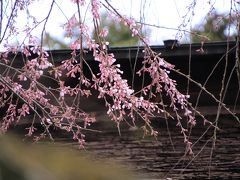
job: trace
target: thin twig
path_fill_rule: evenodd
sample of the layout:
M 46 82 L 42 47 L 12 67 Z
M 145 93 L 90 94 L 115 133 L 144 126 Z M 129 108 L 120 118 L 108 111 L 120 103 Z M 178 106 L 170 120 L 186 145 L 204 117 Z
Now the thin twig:
M 41 36 L 41 47 L 43 47 L 44 36 L 46 25 L 47 23 L 53 8 L 53 6 L 55 2 L 55 0 L 53 0 L 50 6 L 50 8 L 46 17 L 45 20 L 42 31 Z

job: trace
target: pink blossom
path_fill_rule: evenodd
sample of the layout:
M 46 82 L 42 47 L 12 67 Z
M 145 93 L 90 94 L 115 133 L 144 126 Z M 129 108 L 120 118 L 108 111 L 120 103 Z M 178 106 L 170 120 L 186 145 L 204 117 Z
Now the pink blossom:
M 11 85 L 13 85 L 13 90 L 15 93 L 19 93 L 22 89 L 22 85 L 15 82 Z
M 74 16 L 76 15 L 73 15 L 64 26 L 65 30 L 68 34 L 70 36 L 72 36 L 72 30 L 78 23 L 78 21 L 76 17 Z
M 70 0 L 74 3 L 79 3 L 81 6 L 85 5 L 85 0 Z
M 24 56 L 25 54 L 26 56 L 27 57 L 31 56 L 31 54 L 28 47 L 24 47 L 22 53 L 23 51 Z
M 105 28 L 101 30 L 99 34 L 100 37 L 106 37 L 108 34 L 108 29 Z
M 33 126 L 30 127 L 25 129 L 29 130 L 28 131 L 27 135 L 25 135 L 31 137 L 33 134 L 37 129 Z
M 91 3 L 92 7 L 92 14 L 95 19 L 100 19 L 100 11 L 99 13 L 100 9 L 101 5 L 100 6 L 100 1 L 98 0 L 94 0 L 90 1 L 93 3 Z
M 19 112 L 20 116 L 27 116 L 25 115 L 30 113 L 29 110 L 29 106 L 28 105 L 24 103 L 20 109 L 18 109 L 18 114 Z

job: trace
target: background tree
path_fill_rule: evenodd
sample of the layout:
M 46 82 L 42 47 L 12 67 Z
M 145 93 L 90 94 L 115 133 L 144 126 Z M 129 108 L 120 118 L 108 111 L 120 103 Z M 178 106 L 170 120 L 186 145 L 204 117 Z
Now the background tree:
M 106 41 L 110 42 L 110 46 L 134 46 L 139 44 L 140 42 L 139 37 L 138 39 L 135 35 L 134 37 L 131 32 L 127 26 L 122 22 L 117 23 L 112 19 L 105 13 L 104 12 L 101 16 L 100 20 L 101 20 L 100 24 L 100 28 L 103 29 L 103 28 L 108 31 L 108 36 L 106 37 Z M 44 38 L 44 46 L 48 47 L 51 49 L 65 49 L 69 47 L 68 43 L 62 40 L 60 40 L 54 37 L 51 34 L 47 33 L 46 34 Z M 77 31 L 77 27 L 74 27 L 72 31 L 72 38 L 77 39 L 80 35 L 78 29 Z M 96 33 L 94 30 L 92 34 L 93 39 L 97 39 Z M 145 35 L 149 35 L 149 33 L 142 33 L 145 37 Z M 67 37 L 67 34 L 65 32 L 64 37 Z M 147 31 L 150 32 L 150 30 Z
M 44 39 L 44 46 L 49 47 L 51 49 L 68 49 L 69 47 L 67 43 L 54 37 L 49 33 L 46 33 Z
M 235 40 L 237 33 L 236 29 L 234 29 L 232 28 L 237 26 L 235 24 L 237 20 L 237 17 L 232 15 L 229 18 L 229 15 L 218 13 L 214 11 L 211 15 L 207 16 L 206 19 L 205 23 L 202 23 L 195 26 L 191 31 L 191 40 L 194 44 L 196 42 L 209 41 L 224 41 L 228 39 L 229 40 Z M 196 36 L 196 34 L 202 35 L 200 36 Z
M 112 19 L 105 13 L 101 15 L 101 20 L 100 24 L 101 28 L 103 28 L 108 31 L 108 35 L 105 39 L 109 42 L 110 46 L 130 46 L 139 45 L 137 44 L 141 41 L 136 36 L 132 36 L 132 33 L 126 25 L 122 22 L 117 23 Z M 97 39 L 95 30 L 93 33 L 94 40 L 95 39 Z

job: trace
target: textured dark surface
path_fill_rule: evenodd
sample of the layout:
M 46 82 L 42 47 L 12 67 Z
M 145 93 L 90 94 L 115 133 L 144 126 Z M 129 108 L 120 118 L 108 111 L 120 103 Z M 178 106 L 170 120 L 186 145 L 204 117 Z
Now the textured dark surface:
M 193 128 L 189 137 L 194 146 L 193 147 L 194 156 L 185 156 L 185 145 L 183 141 L 183 137 L 178 127 L 176 127 L 176 121 L 172 119 L 168 120 L 169 132 L 167 129 L 166 120 L 161 118 L 153 120 L 152 124 L 159 133 L 157 139 L 148 136 L 143 139 L 143 132 L 140 128 L 136 129 L 132 129 L 123 123 L 121 127 L 121 135 L 120 137 L 115 123 L 109 120 L 106 114 L 101 102 L 95 101 L 88 101 L 86 108 L 89 113 L 95 113 L 97 121 L 91 128 L 102 132 L 83 132 L 86 136 L 86 144 L 85 149 L 93 157 L 97 159 L 102 159 L 111 160 L 121 164 L 133 171 L 143 179 L 164 179 L 168 178 L 179 179 L 208 179 L 209 175 L 213 179 L 240 179 L 240 123 L 236 121 L 233 117 L 223 110 L 218 121 L 218 127 L 221 129 L 217 131 L 215 148 L 213 148 L 213 138 L 214 128 L 203 124 L 201 119 L 197 117 L 197 126 Z M 66 133 L 53 130 L 52 134 L 56 142 L 68 147 L 78 148 L 78 144 Z M 214 122 L 216 117 L 216 107 L 199 107 L 198 110 L 202 112 L 210 121 Z M 12 129 L 16 132 L 22 135 L 26 132 L 25 127 L 29 126 L 29 118 L 21 124 Z M 240 107 L 236 107 L 235 113 L 239 115 Z
M 98 159 L 102 159 L 111 160 L 121 164 L 137 174 L 143 179 L 164 179 L 168 178 L 179 179 L 207 179 L 211 176 L 211 179 L 240 179 L 240 125 L 229 116 L 222 116 L 219 122 L 219 126 L 221 130 L 217 132 L 217 138 L 214 150 L 212 148 L 212 142 L 213 128 L 211 128 L 206 132 L 207 126 L 203 126 L 201 122 L 192 131 L 190 138 L 194 145 L 193 148 L 194 156 L 185 155 L 185 147 L 182 136 L 179 129 L 175 126 L 173 120 L 169 124 L 170 132 L 167 131 L 165 122 L 155 123 L 154 126 L 158 129 L 160 133 L 157 140 L 149 137 L 142 138 L 142 132 L 140 129 L 132 131 L 124 127 L 122 129 L 121 136 L 119 136 L 117 129 L 114 124 L 108 123 L 108 126 L 104 126 L 100 123 L 94 126 L 96 127 L 94 128 L 104 130 L 100 133 L 87 133 L 86 140 L 87 140 L 86 149 L 92 156 Z M 56 141 L 68 146 L 78 147 L 78 145 L 65 135 L 60 133 L 55 133 Z M 173 144 L 173 146 L 170 141 L 169 136 L 170 134 Z M 209 118 L 214 118 L 213 116 Z

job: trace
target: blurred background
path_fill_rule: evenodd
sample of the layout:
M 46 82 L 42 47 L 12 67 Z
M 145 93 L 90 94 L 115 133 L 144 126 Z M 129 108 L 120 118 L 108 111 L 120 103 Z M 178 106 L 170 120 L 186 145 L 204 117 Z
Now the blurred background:
M 150 44 L 153 45 L 163 45 L 163 40 L 170 39 L 177 39 L 182 43 L 189 43 L 205 41 L 219 41 L 226 40 L 228 36 L 232 41 L 237 33 L 236 24 L 237 18 L 236 16 L 240 6 L 237 0 L 232 1 L 226 0 L 197 0 L 186 0 L 182 1 L 172 0 L 167 1 L 163 0 L 134 0 L 126 1 L 110 0 L 109 2 L 119 12 L 123 15 L 134 18 L 141 28 L 142 34 L 147 37 Z M 63 28 L 64 24 L 78 11 L 77 6 L 69 1 L 56 0 L 46 26 L 44 40 L 44 46 L 49 49 L 60 49 L 67 48 L 72 41 L 72 39 L 67 37 Z M 21 33 L 11 39 L 11 44 L 21 44 L 26 37 L 24 34 L 24 28 L 28 25 L 33 27 L 34 21 L 41 22 L 48 14 L 52 1 L 47 0 L 35 1 L 19 14 L 16 21 L 17 26 Z M 110 42 L 110 46 L 130 46 L 141 45 L 138 39 L 131 36 L 131 34 L 123 24 L 114 22 L 113 20 L 108 18 L 106 8 L 102 5 L 101 12 L 101 26 L 108 29 L 109 35 L 107 40 Z M 89 25 L 93 38 L 94 35 L 92 19 L 90 15 L 90 7 L 87 3 L 81 10 L 83 21 Z M 38 25 L 31 32 L 33 36 L 40 37 L 43 27 L 43 22 Z M 201 38 L 195 35 L 197 33 L 207 37 Z M 75 31 L 74 37 L 78 37 L 78 31 Z M 229 14 L 231 14 L 231 19 L 229 18 Z M 105 1 L 101 1 L 105 4 Z

